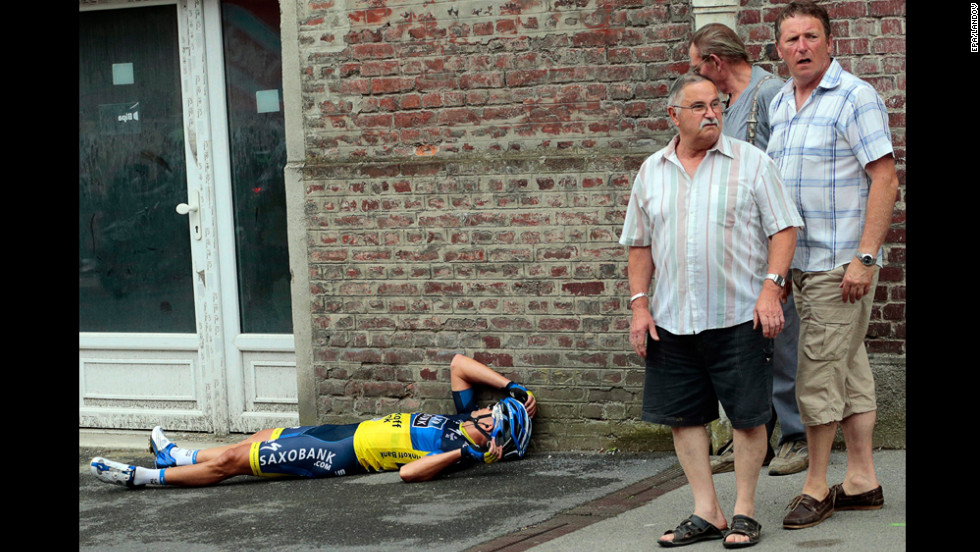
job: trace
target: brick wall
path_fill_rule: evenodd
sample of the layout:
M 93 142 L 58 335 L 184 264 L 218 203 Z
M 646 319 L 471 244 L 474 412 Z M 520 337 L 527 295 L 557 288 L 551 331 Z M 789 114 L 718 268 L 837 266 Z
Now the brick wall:
M 665 144 L 674 133 L 664 107 L 669 83 L 688 68 L 685 44 L 694 25 L 688 0 L 531 0 L 491 1 L 351 0 L 301 3 L 299 31 L 307 160 L 303 168 L 318 421 L 346 421 L 396 410 L 449 410 L 448 365 L 454 352 L 470 355 L 530 386 L 543 404 L 536 425 L 536 447 L 596 449 L 646 439 L 646 446 L 664 446 L 662 434 L 639 420 L 643 368 L 628 344 L 626 254 L 617 242 L 632 177 L 642 160 Z M 895 113 L 895 140 L 901 160 L 904 214 L 904 13 L 904 2 L 835 2 L 839 30 L 854 54 L 841 59 L 874 79 Z M 876 352 L 904 354 L 904 217 L 900 215 L 890 240 L 870 339 Z M 750 43 L 764 58 L 775 4 L 746 0 L 739 16 Z

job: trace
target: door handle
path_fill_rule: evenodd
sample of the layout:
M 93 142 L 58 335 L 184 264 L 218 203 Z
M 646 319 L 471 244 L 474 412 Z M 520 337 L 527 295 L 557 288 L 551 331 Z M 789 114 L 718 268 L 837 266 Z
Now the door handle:
M 199 194 L 196 190 L 188 200 L 188 203 L 181 203 L 176 206 L 176 213 L 183 215 L 189 215 L 189 222 L 193 239 L 200 240 L 202 236 L 199 209 Z

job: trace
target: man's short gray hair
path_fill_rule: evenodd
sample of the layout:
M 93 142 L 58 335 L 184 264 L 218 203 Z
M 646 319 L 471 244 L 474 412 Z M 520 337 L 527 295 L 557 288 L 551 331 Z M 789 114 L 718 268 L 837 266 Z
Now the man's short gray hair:
M 682 90 L 687 86 L 698 82 L 705 81 L 715 84 L 712 79 L 696 73 L 686 73 L 675 80 L 670 89 L 668 96 L 668 106 L 673 105 L 679 105 L 678 103 Z
M 783 8 L 774 21 L 775 39 L 778 44 L 781 38 L 781 25 L 786 19 L 797 16 L 810 16 L 818 19 L 821 23 L 826 34 L 826 38 L 832 35 L 831 25 L 829 15 L 826 9 L 812 1 L 806 0 L 792 1 Z

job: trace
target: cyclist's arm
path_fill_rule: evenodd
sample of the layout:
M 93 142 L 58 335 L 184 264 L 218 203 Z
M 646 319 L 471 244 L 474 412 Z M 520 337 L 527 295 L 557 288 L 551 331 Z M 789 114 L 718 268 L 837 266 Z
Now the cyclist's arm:
M 460 354 L 456 354 L 451 362 L 451 388 L 457 403 L 457 412 L 466 412 L 476 408 L 476 404 L 472 402 L 472 387 L 477 384 L 485 385 L 497 389 L 504 389 L 508 384 L 512 383 L 511 380 L 480 362 Z M 532 394 L 524 403 L 529 415 L 533 417 L 536 412 L 536 404 Z
M 510 381 L 509 379 L 480 362 L 460 354 L 456 354 L 451 362 L 451 391 L 463 391 L 471 388 L 476 384 L 483 384 L 498 389 L 505 387 Z
M 431 480 L 445 469 L 452 465 L 461 459 L 462 455 L 461 449 L 451 451 L 437 454 L 429 455 L 404 465 L 399 470 L 399 475 L 404 482 L 419 482 Z
M 407 483 L 429 481 L 447 468 L 462 460 L 467 461 L 462 448 L 446 452 L 428 455 L 404 465 L 399 470 L 399 474 L 402 480 Z M 487 451 L 494 456 L 485 463 L 501 458 L 503 451 L 495 443 L 491 442 L 487 444 Z M 468 461 L 473 464 L 473 459 Z

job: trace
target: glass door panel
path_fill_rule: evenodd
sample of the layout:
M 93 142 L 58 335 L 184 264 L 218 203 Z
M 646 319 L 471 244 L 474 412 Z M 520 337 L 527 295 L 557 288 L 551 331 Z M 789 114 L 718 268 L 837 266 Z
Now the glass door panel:
M 187 190 L 176 14 L 175 5 L 85 12 L 79 13 L 79 325 L 82 332 L 171 332 L 192 333 L 196 332 L 188 218 L 175 212 L 176 205 L 187 201 Z
M 277 0 L 230 0 L 222 2 L 222 32 L 224 43 L 225 76 L 229 131 L 241 325 L 242 333 L 292 334 L 284 178 L 286 157 L 281 75 L 280 11 Z

